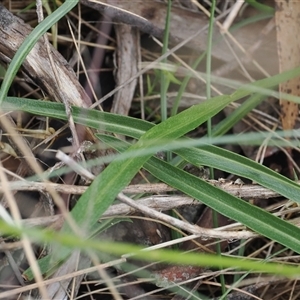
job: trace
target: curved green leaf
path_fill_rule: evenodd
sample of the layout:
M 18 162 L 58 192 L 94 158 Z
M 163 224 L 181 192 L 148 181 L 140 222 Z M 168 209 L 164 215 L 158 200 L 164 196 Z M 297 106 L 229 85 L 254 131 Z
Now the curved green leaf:
M 143 165 L 152 155 L 151 153 L 143 156 L 133 156 L 124 161 L 115 160 L 111 162 L 105 170 L 97 176 L 90 186 L 80 198 L 71 212 L 72 217 L 81 230 L 87 237 L 99 218 L 113 202 L 120 191 L 127 186 L 135 175 Z M 221 96 L 213 99 L 190 108 L 173 117 L 170 118 L 160 124 L 153 127 L 141 136 L 137 143 L 128 148 L 128 153 L 142 149 L 147 145 L 152 143 L 156 144 L 156 140 L 176 139 L 182 136 L 196 127 L 221 110 L 232 101 L 232 98 L 227 96 Z M 66 259 L 72 250 L 68 248 L 61 248 L 55 250 L 51 258 L 47 257 L 43 259 L 47 268 L 41 271 L 45 272 L 51 269 L 53 265 L 58 265 L 60 261 Z M 73 229 L 65 222 L 61 231 L 64 233 L 71 233 Z
M 49 16 L 45 18 L 42 22 L 38 24 L 26 38 L 20 47 L 15 54 L 13 58 L 10 63 L 5 76 L 2 83 L 0 91 L 0 106 L 1 106 L 6 97 L 11 84 L 13 80 L 25 58 L 34 46 L 40 37 L 53 25 L 64 16 L 73 8 L 76 6 L 79 0 L 67 0 Z
M 241 156 L 212 145 L 207 145 L 200 148 L 181 149 L 173 151 L 195 165 L 204 165 L 223 170 L 229 173 L 248 178 L 283 195 L 288 198 L 296 202 L 300 202 L 298 195 L 300 194 L 300 187 L 296 183 L 281 175 L 251 160 Z M 126 135 L 131 137 L 138 138 L 149 129 L 155 127 L 151 123 L 133 118 L 92 110 L 74 107 L 72 109 L 75 122 L 89 126 L 96 129 L 119 134 Z M 9 97 L 7 102 L 4 103 L 5 110 L 13 110 L 17 109 L 26 111 L 32 113 L 45 115 L 66 120 L 66 117 L 63 104 L 17 98 Z M 151 143 L 159 145 L 158 136 L 148 143 L 146 147 L 151 147 Z M 161 137 L 163 142 L 166 137 Z M 181 146 L 184 147 L 184 141 Z
M 74 235 L 66 234 L 59 232 L 52 231 L 48 229 L 44 230 L 33 228 L 21 228 L 17 226 L 10 225 L 0 220 L 0 231 L 8 235 L 22 236 L 24 234 L 31 237 L 34 242 L 45 243 L 54 242 L 59 243 L 71 249 L 72 248 L 80 249 L 83 251 L 87 251 L 94 250 L 120 256 L 126 254 L 130 253 L 141 260 L 157 262 L 157 260 L 162 260 L 173 264 L 215 267 L 222 268 L 235 266 L 241 269 L 264 272 L 281 275 L 294 278 L 298 276 L 300 272 L 299 267 L 278 263 L 272 263 L 257 261 L 253 259 L 238 258 L 199 253 L 183 253 L 180 251 L 163 249 L 149 251 L 144 249 L 140 246 L 123 243 L 110 242 L 93 239 L 86 240 Z M 31 278 L 26 276 L 27 280 Z
M 300 185 L 293 181 L 272 170 L 245 157 L 212 145 L 208 145 L 198 148 L 180 149 L 173 151 L 192 164 L 198 166 L 209 166 L 215 168 L 250 179 L 257 183 L 274 191 L 296 202 L 300 203 L 299 194 L 300 196 Z
M 155 157 L 151 157 L 148 162 L 144 163 L 144 168 L 154 176 L 160 180 L 173 187 L 198 200 L 222 214 L 232 219 L 245 225 L 255 231 L 273 240 L 278 242 L 295 251 L 300 253 L 300 242 L 298 237 L 300 234 L 300 228 L 281 219 L 259 208 L 231 195 L 201 179 L 173 166 L 166 162 Z M 111 136 L 101 135 L 96 135 L 100 140 L 108 144 L 120 152 L 126 151 L 129 145 Z M 195 158 L 197 155 L 201 157 L 201 151 L 195 151 L 200 149 L 183 149 L 179 152 L 184 152 L 185 158 L 193 164 L 197 165 L 197 161 Z M 224 159 L 220 156 L 213 154 L 209 161 L 215 160 L 215 164 Z M 284 187 L 284 177 L 280 175 L 281 183 Z M 205 161 L 209 154 L 202 158 Z M 214 150 L 210 148 L 206 151 Z M 258 164 L 251 161 L 254 165 Z M 268 169 L 262 166 L 264 169 Z

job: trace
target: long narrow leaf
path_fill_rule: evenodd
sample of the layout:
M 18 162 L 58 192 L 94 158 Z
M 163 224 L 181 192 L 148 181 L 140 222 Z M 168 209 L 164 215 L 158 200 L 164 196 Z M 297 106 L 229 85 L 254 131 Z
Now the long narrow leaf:
M 123 128 L 123 121 L 125 126 L 131 122 L 132 122 L 131 128 L 139 128 L 142 124 L 142 129 L 147 130 L 154 126 L 153 124 L 131 118 L 121 116 L 117 116 L 121 122 L 118 122 L 117 117 L 112 114 L 103 113 L 95 110 L 91 110 L 73 107 L 72 111 L 74 119 L 78 123 L 98 129 L 101 129 L 110 131 L 116 130 L 115 133 L 124 134 L 123 129 L 119 132 L 117 131 Z M 2 110 L 20 110 L 39 115 L 47 116 L 60 119 L 67 120 L 65 113 L 61 104 L 49 102 L 45 102 L 27 99 L 23 99 L 14 97 L 7 97 L 2 106 Z M 295 69 L 281 73 L 270 78 L 263 79 L 251 84 L 249 84 L 242 86 L 229 96 L 232 102 L 240 99 L 251 94 L 254 87 L 269 89 L 273 88 L 279 84 L 300 74 L 300 67 Z M 131 136 L 137 138 L 141 135 L 134 131 Z M 105 127 L 106 123 L 107 121 L 108 128 Z M 269 93 L 272 93 L 271 89 Z M 138 126 L 134 126 L 138 123 Z
M 72 106 L 71 112 L 76 123 L 102 131 L 111 132 L 136 138 L 138 138 L 148 130 L 154 126 L 152 123 L 134 118 L 110 113 L 103 112 L 93 109 L 86 109 Z M 59 119 L 67 121 L 64 105 L 60 103 L 45 101 L 39 101 L 31 99 L 27 99 L 14 97 L 7 97 L 6 101 L 3 103 L 2 110 L 5 111 L 24 111 L 36 115 L 47 116 L 47 117 Z
M 144 168 L 157 178 L 162 181 L 173 187 L 198 200 L 222 214 L 232 219 L 241 223 L 255 231 L 273 240 L 278 242 L 295 251 L 300 253 L 300 242 L 298 237 L 300 234 L 300 228 L 297 227 L 269 213 L 238 198 L 233 196 L 201 179 L 182 170 L 173 166 L 166 162 L 155 157 L 151 157 L 148 162 L 144 163 Z M 108 144 L 120 152 L 124 151 L 129 147 L 124 143 L 111 136 L 97 135 L 100 140 Z M 188 157 L 191 151 L 185 154 Z M 217 161 L 221 159 L 219 156 Z M 179 150 L 183 152 L 184 150 Z
M 14 56 L 8 68 L 5 76 L 2 83 L 0 91 L 0 106 L 1 106 L 6 97 L 11 84 L 13 80 L 25 58 L 34 46 L 40 37 L 53 25 L 64 16 L 73 8 L 76 6 L 79 0 L 66 0 L 61 6 L 50 15 L 44 19 L 41 23 L 36 26 L 33 30 L 26 38 Z
M 87 191 L 81 197 L 72 211 L 73 218 L 78 222 L 79 226 L 85 226 L 87 231 L 93 226 L 99 217 L 109 206 L 114 200 L 118 193 L 127 185 L 142 166 L 153 154 L 148 154 L 143 156 L 133 156 L 125 161 L 115 160 L 95 179 Z M 144 148 L 146 144 L 151 146 L 151 143 L 155 144 L 157 140 L 177 139 L 204 122 L 209 118 L 224 108 L 227 104 L 231 102 L 231 98 L 226 96 L 222 96 L 216 98 L 209 102 L 202 103 L 196 106 L 192 107 L 177 115 L 168 119 L 160 124 L 153 127 L 140 137 L 139 141 L 127 150 L 130 153 Z
M 212 130 L 212 136 L 217 136 L 225 134 L 229 130 L 239 121 L 243 118 L 262 101 L 265 97 L 264 95 L 256 94 L 254 94 L 242 104 L 223 120 L 216 125 Z
M 153 155 L 151 153 L 146 155 L 137 157 L 133 155 L 125 161 L 114 160 L 101 174 L 97 176 L 90 186 L 80 198 L 71 212 L 73 218 L 81 230 L 88 236 L 91 229 L 92 229 L 99 218 L 113 202 L 119 192 L 128 185 L 134 176 L 148 159 Z M 210 117 L 216 114 L 232 101 L 231 97 L 225 96 L 220 96 L 209 101 L 190 108 L 150 129 L 140 137 L 139 141 L 128 149 L 128 153 L 145 148 L 151 142 L 155 144 L 157 140 L 173 139 L 177 139 L 204 122 Z M 57 266 L 62 260 L 66 259 L 72 250 L 68 248 L 61 248 L 55 250 L 51 258 L 47 256 L 43 260 L 42 272 L 51 271 L 53 265 Z M 68 224 L 64 223 L 61 231 L 64 233 L 71 233 L 72 231 Z
M 300 196 L 300 187 L 297 183 L 266 167 L 240 155 L 234 153 L 212 145 L 206 145 L 199 148 L 180 149 L 173 151 L 192 164 L 198 166 L 209 166 L 215 168 L 250 179 L 259 184 L 270 189 L 278 192 L 282 195 L 296 202 L 300 203 L 299 194 Z
M 89 239 L 91 240 L 80 239 L 74 235 L 69 235 L 58 232 L 51 231 L 46 229 L 42 231 L 35 228 L 21 228 L 17 226 L 10 225 L 0 220 L 0 231 L 8 235 L 20 236 L 24 233 L 32 237 L 35 242 L 44 243 L 54 242 L 63 244 L 67 247 L 80 249 L 84 251 L 94 250 L 116 255 L 120 256 L 124 254 L 133 253 L 141 260 L 156 262 L 158 259 L 175 264 L 183 264 L 199 266 L 220 267 L 229 267 L 236 266 L 236 267 L 248 270 L 254 270 L 262 272 L 267 272 L 294 278 L 299 276 L 300 271 L 298 267 L 273 263 L 262 263 L 258 261 L 247 259 L 241 259 L 223 256 L 222 257 L 208 254 L 198 253 L 189 253 L 184 255 L 182 252 L 178 251 L 164 249 L 162 250 L 146 251 L 140 246 L 122 243 L 108 242 L 104 242 L 97 239 Z M 26 276 L 26 280 L 31 278 Z
M 300 194 L 300 187 L 296 183 L 273 171 L 244 157 L 211 145 L 207 145 L 198 149 L 194 148 L 178 150 L 174 151 L 187 160 L 196 165 L 204 165 L 213 167 L 237 175 L 248 178 L 258 183 L 275 191 L 296 202 L 300 202 L 298 195 Z M 155 126 L 151 123 L 133 118 L 80 108 L 73 107 L 72 111 L 75 122 L 97 129 L 138 138 L 148 130 Z M 4 104 L 4 109 L 9 110 L 16 109 L 38 114 L 46 115 L 66 120 L 63 104 L 10 97 Z M 159 145 L 158 140 L 154 139 L 157 145 Z M 148 148 L 152 145 L 148 143 Z M 284 184 L 283 188 L 280 184 Z M 184 141 L 182 145 L 184 148 Z

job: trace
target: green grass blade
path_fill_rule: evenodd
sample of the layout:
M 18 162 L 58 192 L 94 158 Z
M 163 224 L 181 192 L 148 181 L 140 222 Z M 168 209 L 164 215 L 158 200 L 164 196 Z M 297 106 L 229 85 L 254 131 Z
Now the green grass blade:
M 94 109 L 86 109 L 72 106 L 71 111 L 75 122 L 101 131 L 111 132 L 136 138 L 138 138 L 148 130 L 154 126 L 152 123 L 131 117 L 124 116 L 105 112 L 98 111 Z M 7 97 L 6 101 L 3 103 L 2 110 L 5 111 L 13 111 L 17 110 L 27 112 L 36 115 L 46 116 L 67 121 L 64 105 L 60 103 L 21 98 L 13 97 Z
M 52 26 L 64 16 L 73 8 L 76 6 L 79 0 L 67 0 L 49 16 L 47 17 L 33 29 L 33 30 L 26 38 L 12 59 L 2 83 L 0 91 L 0 106 L 1 106 L 7 95 L 9 89 L 13 80 L 17 73 L 21 65 L 28 54 L 42 35 Z
M 2 108 L 6 110 L 20 110 L 34 114 L 67 120 L 67 118 L 61 104 L 56 103 L 39 101 L 12 97 L 7 97 Z M 106 119 L 109 125 L 114 126 L 114 130 L 118 130 L 122 127 L 122 123 L 117 125 L 116 119 L 114 114 L 110 118 L 107 113 L 102 113 L 98 111 L 72 107 L 72 111 L 75 122 L 98 129 L 108 130 L 103 123 Z M 263 79 L 254 83 L 245 85 L 241 87 L 231 95 L 227 96 L 231 98 L 233 102 L 249 95 L 253 92 L 253 88 L 258 88 L 269 89 L 274 87 L 281 83 L 294 77 L 300 75 L 300 67 L 295 69 L 279 74 L 269 78 Z M 139 138 L 143 130 L 148 130 L 153 124 L 144 121 L 140 121 L 143 127 L 140 134 L 137 134 L 131 137 Z M 130 128 L 140 128 L 135 126 L 137 123 L 134 118 L 128 119 L 124 118 L 121 120 L 128 124 L 132 121 L 134 125 Z M 124 134 L 122 130 L 116 133 Z M 268 93 L 272 93 L 271 89 Z M 91 116 L 92 120 L 89 120 Z M 298 98 L 296 100 L 300 101 Z
M 233 174 L 251 179 L 262 185 L 279 192 L 284 191 L 283 195 L 292 200 L 299 201 L 298 196 L 300 193 L 299 185 L 273 171 L 239 155 L 226 151 L 214 146 L 207 146 L 197 149 L 195 148 L 176 150 L 178 154 L 186 159 L 193 159 L 192 163 L 198 165 L 205 165 L 220 169 Z M 73 107 L 72 111 L 75 121 L 97 129 L 110 132 L 127 135 L 136 138 L 140 137 L 147 129 L 153 128 L 153 124 L 133 118 L 115 115 L 98 111 Z M 4 106 L 7 109 L 15 109 L 24 110 L 30 112 L 45 114 L 62 119 L 66 119 L 63 105 L 56 103 L 14 98 L 7 98 L 11 102 L 6 102 Z M 284 183 L 284 187 L 282 191 L 280 183 Z M 189 152 L 193 151 L 193 155 Z M 245 167 L 249 165 L 249 169 Z M 184 142 L 181 143 L 184 147 Z M 148 144 L 149 148 L 152 145 Z
M 226 133 L 239 121 L 243 118 L 262 101 L 265 97 L 264 95 L 256 94 L 254 94 L 237 108 L 228 116 L 223 120 L 216 125 L 212 130 L 212 136 L 218 136 L 222 135 Z
M 79 226 L 86 226 L 87 231 L 96 221 L 99 217 L 109 206 L 113 201 L 119 192 L 127 185 L 142 166 L 152 155 L 151 153 L 143 156 L 133 156 L 125 161 L 115 160 L 95 179 L 87 191 L 81 197 L 72 211 L 73 218 L 78 222 Z M 142 135 L 138 142 L 130 147 L 127 151 L 134 153 L 135 150 L 141 150 L 155 143 L 159 140 L 177 139 L 204 122 L 210 117 L 224 108 L 232 99 L 226 96 L 222 96 L 214 99 L 209 102 L 202 103 L 196 106 L 192 107 L 177 115 L 168 119 L 152 128 Z M 90 211 L 88 208 L 89 206 L 93 208 Z
M 144 133 L 155 125 L 149 122 L 131 117 L 119 115 L 87 109 L 75 107 L 72 107 L 72 112 L 75 122 L 98 130 L 119 134 L 138 139 Z M 23 111 L 37 115 L 42 115 L 63 120 L 67 120 L 63 104 L 52 102 L 12 97 L 8 97 L 6 101 L 3 104 L 2 111 L 11 111 L 18 110 Z M 212 138 L 211 142 L 215 144 L 236 143 L 247 145 L 260 145 L 263 141 L 270 134 L 265 132 L 261 132 L 259 133 L 247 133 L 237 136 L 230 135 L 217 138 Z M 283 132 L 277 132 L 269 143 L 269 145 L 282 146 L 288 146 L 287 142 L 278 139 L 276 135 L 283 137 L 289 137 L 296 136 L 296 131 L 285 131 Z M 234 124 L 239 119 L 233 112 L 233 120 L 222 123 L 222 126 L 217 126 L 213 131 L 213 136 L 218 136 L 226 132 L 230 126 Z M 250 101 L 244 106 L 237 109 L 242 115 L 256 104 Z M 194 146 L 209 142 L 203 138 L 198 143 L 196 141 L 193 145 L 189 144 L 189 146 Z M 297 146 L 296 142 L 290 141 Z
M 164 70 L 161 71 L 160 85 L 160 89 L 161 99 L 160 103 L 161 107 L 161 120 L 164 121 L 167 119 L 167 92 L 170 82 L 167 75 Z M 171 7 L 172 1 L 168 0 L 167 11 L 165 25 L 163 41 L 162 54 L 163 55 L 167 52 L 168 48 L 169 40 L 170 22 L 171 12 Z M 167 61 L 166 57 L 162 62 L 163 64 Z
M 8 235 L 21 236 L 25 234 L 30 237 L 32 241 L 42 243 L 56 242 L 70 248 L 80 249 L 83 251 L 94 250 L 120 256 L 124 254 L 133 253 L 141 260 L 152 261 L 162 260 L 174 264 L 182 264 L 198 266 L 218 267 L 219 268 L 230 267 L 234 266 L 241 269 L 264 272 L 281 275 L 294 278 L 299 276 L 300 272 L 299 267 L 275 263 L 263 263 L 259 261 L 222 256 L 222 257 L 209 254 L 197 253 L 190 253 L 183 255 L 183 252 L 172 250 L 162 250 L 144 251 L 141 246 L 126 244 L 124 243 L 108 242 L 95 239 L 84 240 L 75 235 L 66 234 L 59 232 L 55 232 L 48 229 L 42 230 L 34 228 L 22 228 L 8 224 L 0 220 L 0 231 Z
M 171 186 L 200 201 L 222 214 L 232 219 L 241 223 L 255 231 L 273 240 L 278 242 L 295 251 L 300 253 L 300 242 L 298 237 L 300 234 L 300 228 L 297 227 L 269 213 L 238 198 L 233 196 L 201 179 L 182 170 L 173 166 L 166 162 L 155 157 L 151 157 L 148 162 L 144 163 L 144 168 L 157 178 Z M 97 135 L 100 140 L 115 148 L 121 152 L 126 151 L 129 145 L 111 136 Z
M 255 8 L 260 11 L 267 14 L 274 15 L 275 11 L 276 10 L 272 7 L 268 5 L 260 3 L 255 0 L 246 0 L 247 3 Z
M 77 203 L 71 212 L 73 219 L 81 229 L 88 236 L 89 232 L 94 226 L 99 218 L 113 202 L 119 192 L 130 183 L 131 180 L 143 165 L 154 153 L 141 156 L 133 156 L 124 161 L 115 160 L 99 175 L 95 179 L 87 190 L 79 199 Z M 134 153 L 135 150 L 142 150 L 149 144 L 154 143 L 158 140 L 177 139 L 204 122 L 209 118 L 220 111 L 232 101 L 231 97 L 225 96 L 215 98 L 208 102 L 202 103 L 196 106 L 190 108 L 150 129 L 140 138 L 138 142 L 130 147 L 126 153 Z M 67 258 L 70 253 L 71 249 L 67 248 L 55 250 L 55 254 L 51 258 L 51 265 L 46 267 L 42 272 L 48 271 L 52 265 L 56 265 L 61 261 Z M 72 231 L 68 224 L 64 223 L 62 230 L 63 233 L 71 233 Z M 48 260 L 47 256 L 44 260 Z
M 281 188 L 280 184 L 284 182 L 283 195 L 292 200 L 299 201 L 298 196 L 300 193 L 299 185 L 273 171 L 239 155 L 226 151 L 214 146 L 206 146 L 198 149 L 194 148 L 179 150 L 175 151 L 186 159 L 193 159 L 192 163 L 196 165 L 205 165 L 220 169 L 233 174 L 251 179 L 264 186 L 281 193 Z M 73 107 L 72 111 L 75 121 L 97 129 L 127 135 L 136 138 L 140 137 L 143 133 L 154 126 L 153 124 L 133 118 L 115 115 L 98 111 Z M 8 98 L 9 102 L 5 103 L 6 109 L 17 109 L 42 114 L 47 112 L 47 115 L 63 119 L 66 119 L 63 104 L 48 102 L 41 102 L 33 100 L 13 98 Z M 189 152 L 193 151 L 193 155 Z M 181 143 L 184 147 L 184 142 Z M 152 145 L 148 144 L 149 148 Z M 249 168 L 244 167 L 249 165 Z
M 251 160 L 242 156 L 212 145 L 209 145 L 198 148 L 181 149 L 173 151 L 192 164 L 198 166 L 203 166 L 201 165 L 209 166 L 220 169 L 229 173 L 248 178 L 261 185 L 279 193 L 284 196 L 296 202 L 300 203 L 299 194 L 300 196 L 300 185 L 270 169 Z

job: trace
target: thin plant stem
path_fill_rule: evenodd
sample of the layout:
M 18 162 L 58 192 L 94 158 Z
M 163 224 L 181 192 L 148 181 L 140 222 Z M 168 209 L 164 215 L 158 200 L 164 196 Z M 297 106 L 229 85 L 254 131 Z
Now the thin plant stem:
M 169 84 L 167 77 L 164 72 L 163 70 L 161 73 L 161 118 L 164 122 L 167 118 L 167 92 Z M 164 35 L 163 41 L 162 54 L 163 55 L 167 52 L 168 48 L 169 36 L 170 18 L 171 10 L 171 5 L 172 1 L 168 0 L 168 3 L 166 21 Z M 165 59 L 161 62 L 165 63 L 168 59 Z
M 211 5 L 211 10 L 209 22 L 208 38 L 207 49 L 206 70 L 207 75 L 206 86 L 206 93 L 207 99 L 208 101 L 211 97 L 211 63 L 212 43 L 213 31 L 214 17 L 216 2 L 215 0 L 212 0 Z M 207 121 L 207 127 L 208 137 L 210 138 L 212 135 L 212 124 L 211 119 L 210 117 Z M 221 273 L 220 278 L 222 291 L 222 295 L 226 293 L 225 280 L 223 273 L 222 275 Z M 218 213 L 215 211 L 213 211 L 213 223 L 214 227 L 218 227 Z M 216 243 L 217 254 L 221 256 L 221 247 L 220 243 Z M 210 167 L 210 178 L 213 179 L 214 177 L 214 171 L 212 167 Z M 225 299 L 226 300 L 226 296 Z
M 169 80 L 166 75 L 165 71 L 161 71 L 161 120 L 162 122 L 166 120 L 167 118 L 167 93 L 169 85 Z M 165 27 L 164 36 L 163 40 L 162 55 L 164 55 L 168 50 L 169 37 L 170 25 L 171 8 L 172 0 L 168 0 L 168 4 L 167 11 Z M 172 158 L 170 150 L 166 154 L 167 161 L 171 161 Z M 163 63 L 167 61 L 166 57 L 162 62 L 164 62 Z
M 180 101 L 182 97 L 183 92 L 184 92 L 189 81 L 192 76 L 192 73 L 191 75 L 187 75 L 182 82 L 182 84 L 181 84 L 178 92 L 173 105 L 172 107 L 171 114 L 172 116 L 177 114 Z M 192 67 L 192 69 L 196 70 L 197 67 L 202 60 L 206 54 L 206 52 L 205 52 L 199 56 L 193 64 Z

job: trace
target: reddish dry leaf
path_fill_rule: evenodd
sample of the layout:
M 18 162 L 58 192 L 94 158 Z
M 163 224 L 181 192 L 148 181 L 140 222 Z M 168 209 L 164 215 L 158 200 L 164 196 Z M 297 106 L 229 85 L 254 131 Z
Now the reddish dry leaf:
M 159 271 L 155 272 L 158 287 L 159 286 L 163 286 L 167 285 L 171 283 L 180 283 L 194 278 L 198 276 L 202 273 L 204 269 L 202 267 L 196 266 L 178 266 L 174 265 L 176 266 L 171 266 Z
M 160 270 L 155 271 L 158 286 L 166 284 L 173 282 L 178 283 L 186 281 L 194 278 L 200 275 L 205 269 L 205 268 L 198 266 L 194 266 L 176 265 L 172 266 L 170 265 L 165 268 Z M 189 241 L 184 243 L 181 248 L 183 250 L 189 250 L 198 248 L 196 251 L 203 253 L 214 253 L 216 246 L 205 246 L 213 241 L 211 240 L 205 241 L 200 238 L 193 241 Z M 200 227 L 207 228 L 213 228 L 213 212 L 211 208 L 206 208 L 196 224 Z M 228 218 L 218 214 L 218 226 L 224 226 L 232 222 Z M 227 246 L 227 242 L 221 242 L 221 250 L 223 251 Z
M 279 59 L 279 65 L 280 73 L 294 68 L 300 66 L 300 17 L 299 19 L 300 11 L 300 1 L 283 0 L 276 0 L 276 12 L 275 17 L 276 21 L 277 41 L 277 48 Z M 293 102 L 288 101 L 283 98 L 280 98 L 281 112 L 281 117 L 282 125 L 284 130 L 290 130 L 294 128 L 297 116 L 298 116 L 298 104 Z M 287 93 L 296 96 L 300 96 L 300 78 L 298 77 L 280 84 L 280 93 Z

